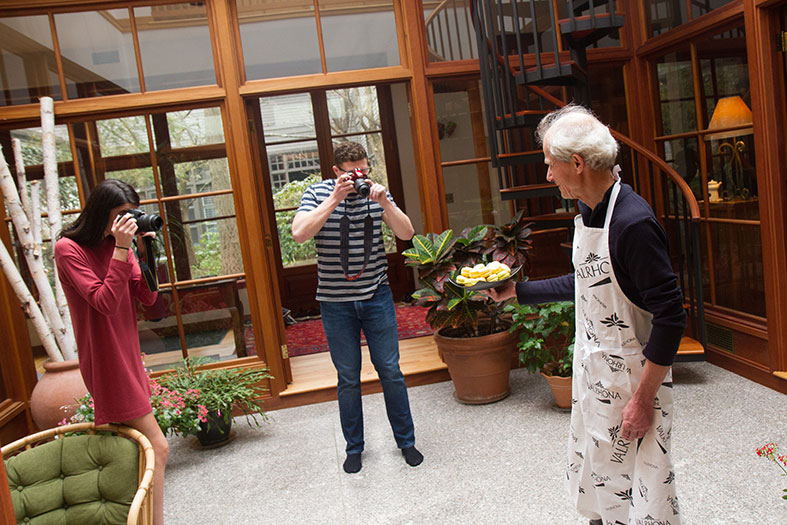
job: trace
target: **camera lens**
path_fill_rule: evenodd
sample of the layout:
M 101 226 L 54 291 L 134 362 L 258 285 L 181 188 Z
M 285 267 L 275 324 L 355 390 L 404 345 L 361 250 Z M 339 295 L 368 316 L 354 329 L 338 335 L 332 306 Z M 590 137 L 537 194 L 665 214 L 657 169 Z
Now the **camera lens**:
M 157 215 L 153 214 L 143 214 L 137 221 L 138 226 L 140 230 L 145 231 L 158 231 L 162 229 L 163 225 L 163 221 L 161 217 Z
M 136 219 L 138 230 L 144 232 L 160 231 L 163 227 L 163 220 L 159 215 L 153 214 L 147 214 L 138 209 L 130 209 L 125 212 Z
M 359 178 L 354 180 L 354 186 L 355 190 L 360 196 L 365 197 L 369 196 L 370 191 L 370 187 L 369 183 L 364 180 Z

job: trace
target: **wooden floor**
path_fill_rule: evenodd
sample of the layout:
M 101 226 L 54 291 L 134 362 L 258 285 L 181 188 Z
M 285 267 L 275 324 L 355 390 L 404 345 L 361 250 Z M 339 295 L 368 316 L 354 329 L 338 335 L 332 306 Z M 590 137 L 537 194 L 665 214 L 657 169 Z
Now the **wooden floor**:
M 336 388 L 337 382 L 336 373 L 328 352 L 314 354 L 290 358 L 293 377 L 293 382 L 289 384 L 286 390 L 280 393 L 278 401 L 266 402 L 266 408 L 275 409 L 321 402 L 336 399 Z M 399 341 L 400 355 L 400 368 L 405 376 L 408 387 L 450 380 L 445 363 L 440 358 L 433 337 L 428 336 Z M 381 391 L 378 377 L 369 357 L 368 349 L 365 345 L 362 349 L 362 369 L 361 373 L 362 389 L 363 394 Z

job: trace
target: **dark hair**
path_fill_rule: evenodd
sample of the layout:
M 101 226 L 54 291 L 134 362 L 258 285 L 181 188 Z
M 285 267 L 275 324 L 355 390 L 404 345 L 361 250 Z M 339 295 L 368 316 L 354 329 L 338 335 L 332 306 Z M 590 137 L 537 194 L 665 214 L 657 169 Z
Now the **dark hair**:
M 82 245 L 95 246 L 101 243 L 105 237 L 104 233 L 108 222 L 111 210 L 125 204 L 132 204 L 137 208 L 140 200 L 136 191 L 128 184 L 122 181 L 114 179 L 106 179 L 94 188 L 78 218 L 61 232 L 59 237 L 66 237 Z
M 367 158 L 367 153 L 363 146 L 356 142 L 346 141 L 337 145 L 334 151 L 334 165 L 340 168 L 342 163 L 359 161 Z

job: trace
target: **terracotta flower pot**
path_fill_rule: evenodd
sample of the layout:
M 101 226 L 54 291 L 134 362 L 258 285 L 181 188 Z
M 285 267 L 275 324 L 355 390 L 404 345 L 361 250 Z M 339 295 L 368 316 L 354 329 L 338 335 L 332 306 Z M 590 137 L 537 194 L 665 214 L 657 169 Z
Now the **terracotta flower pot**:
M 560 408 L 571 408 L 572 404 L 572 376 L 564 377 L 548 375 L 541 371 L 541 374 L 547 381 L 552 391 L 556 405 Z
M 43 365 L 45 372 L 39 380 L 33 390 L 30 401 L 30 407 L 33 420 L 38 428 L 42 430 L 54 427 L 64 418 L 70 418 L 75 412 L 77 407 L 76 400 L 87 394 L 87 389 L 81 375 L 78 359 L 57 362 L 59 361 L 46 360 Z
M 454 396 L 458 401 L 468 404 L 483 404 L 497 401 L 509 396 L 509 375 L 511 363 L 511 355 L 515 348 L 518 334 L 505 331 L 484 336 L 467 338 L 449 337 L 444 335 L 445 327 L 434 334 L 434 339 L 448 368 L 455 390 Z

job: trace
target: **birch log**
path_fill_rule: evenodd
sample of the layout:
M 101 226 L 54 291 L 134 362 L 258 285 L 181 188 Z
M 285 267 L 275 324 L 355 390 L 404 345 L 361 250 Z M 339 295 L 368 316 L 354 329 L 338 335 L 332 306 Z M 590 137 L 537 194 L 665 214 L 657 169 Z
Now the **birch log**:
M 0 265 L 20 301 L 24 311 L 29 316 L 47 354 L 54 361 L 63 361 L 64 358 L 57 346 L 53 333 L 37 304 L 24 282 L 12 258 L 8 252 L 4 243 L 0 241 Z
M 53 99 L 49 97 L 40 98 L 41 105 L 41 120 L 44 178 L 46 194 L 48 221 L 50 228 L 50 236 L 53 248 L 58 236 L 62 229 L 62 221 L 59 194 L 59 180 L 58 176 L 55 144 Z M 53 264 L 56 304 L 66 330 L 69 341 L 75 341 L 69 308 L 58 274 L 57 267 Z
M 39 292 L 39 298 L 44 316 L 52 331 L 64 358 L 68 360 L 76 358 L 76 347 L 73 330 L 69 332 L 66 328 L 57 306 L 52 289 L 44 269 L 42 258 L 34 255 L 34 244 L 29 221 L 23 211 L 19 199 L 16 186 L 3 157 L 0 161 L 0 189 L 5 197 L 6 204 L 13 223 L 32 277 Z M 0 146 L 0 158 L 3 150 Z
M 42 227 L 40 201 L 40 181 L 37 180 L 30 183 L 30 201 L 31 223 L 34 246 L 33 250 L 34 256 L 40 256 L 42 253 Z
M 21 150 L 21 143 L 19 139 L 13 137 L 12 142 L 12 150 L 16 167 L 17 179 L 20 195 L 21 203 L 24 210 L 29 219 L 32 219 L 32 212 L 30 200 L 28 199 L 27 188 L 27 182 L 25 168 Z

